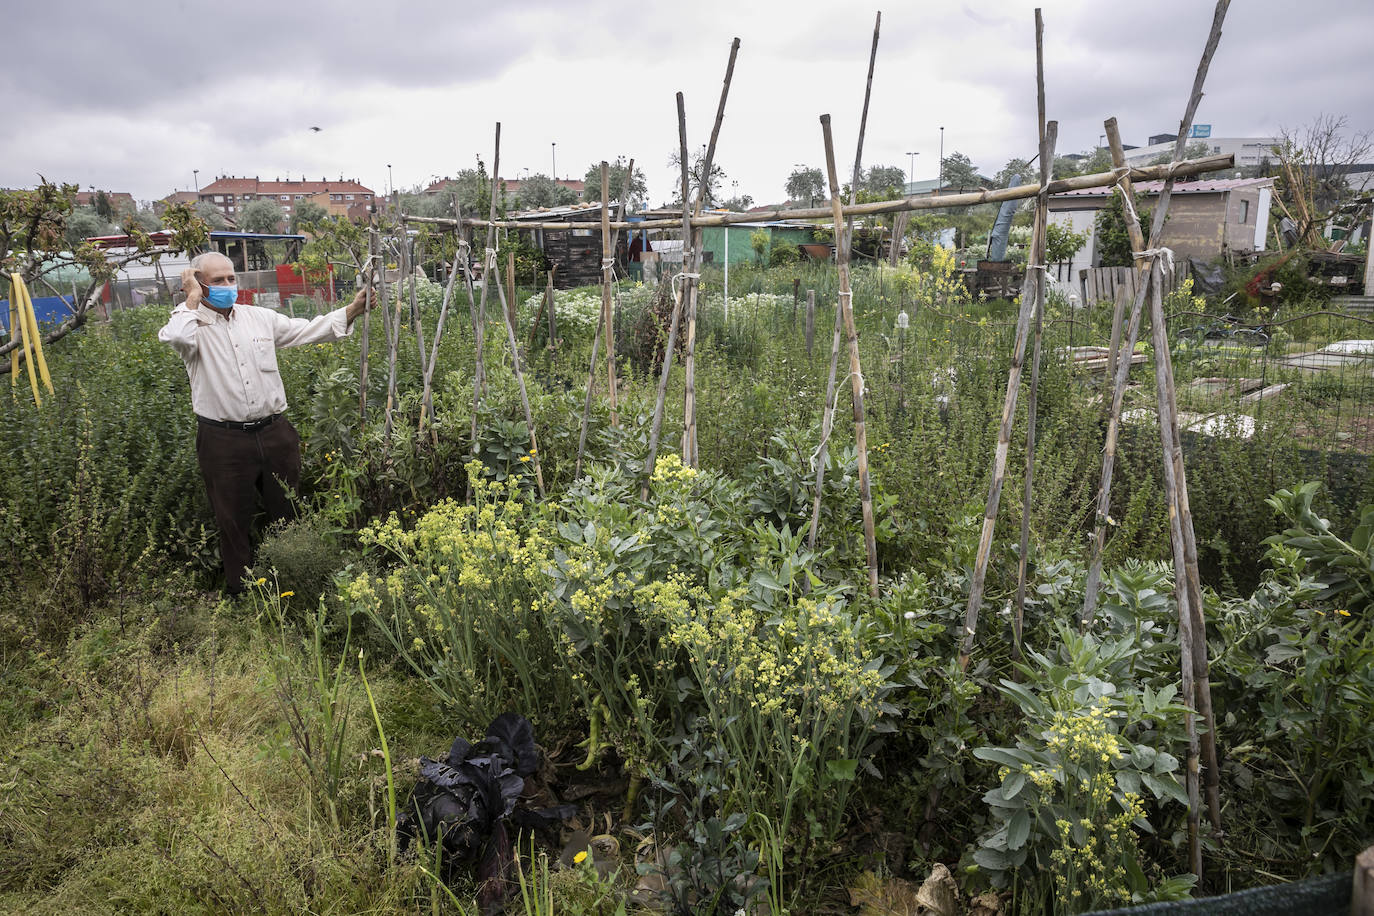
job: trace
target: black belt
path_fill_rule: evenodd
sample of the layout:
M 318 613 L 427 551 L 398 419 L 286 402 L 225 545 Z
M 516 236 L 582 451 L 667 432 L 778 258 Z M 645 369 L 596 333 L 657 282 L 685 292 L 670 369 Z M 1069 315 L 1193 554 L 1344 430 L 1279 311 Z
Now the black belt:
M 199 423 L 222 428 L 251 432 L 264 428 L 277 420 L 282 414 L 273 414 L 259 419 L 241 422 L 237 421 L 226 421 L 213 419 L 198 415 L 196 416 Z

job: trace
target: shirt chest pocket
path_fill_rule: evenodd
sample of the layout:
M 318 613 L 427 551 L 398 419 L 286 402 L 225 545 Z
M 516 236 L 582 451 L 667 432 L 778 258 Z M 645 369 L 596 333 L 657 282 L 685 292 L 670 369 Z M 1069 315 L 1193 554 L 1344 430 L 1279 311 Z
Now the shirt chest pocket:
M 274 373 L 278 372 L 277 358 L 274 340 L 269 337 L 253 337 L 252 349 L 258 371 Z

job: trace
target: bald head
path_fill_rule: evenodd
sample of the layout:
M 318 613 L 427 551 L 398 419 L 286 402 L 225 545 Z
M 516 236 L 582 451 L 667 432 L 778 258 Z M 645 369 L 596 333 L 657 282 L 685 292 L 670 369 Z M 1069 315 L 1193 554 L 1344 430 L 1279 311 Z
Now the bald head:
M 237 280 L 234 266 L 231 260 L 221 253 L 215 252 L 205 252 L 194 257 L 190 264 L 200 282 L 208 287 L 236 285 Z

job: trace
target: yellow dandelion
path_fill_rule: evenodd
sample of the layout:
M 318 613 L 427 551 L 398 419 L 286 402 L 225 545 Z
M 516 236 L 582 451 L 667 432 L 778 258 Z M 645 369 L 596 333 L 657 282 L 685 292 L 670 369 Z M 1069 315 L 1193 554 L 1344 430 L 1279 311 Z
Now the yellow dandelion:
M 256 585 L 260 587 L 265 585 L 267 581 L 265 577 L 261 577 L 256 580 Z
M 575 854 L 573 861 L 575 865 L 580 865 L 587 860 L 588 854 L 586 850 L 582 850 Z
M 523 455 L 518 459 L 522 462 L 529 462 L 531 459 L 529 455 Z
M 284 598 L 293 597 L 296 593 L 292 590 L 288 590 L 280 593 L 279 597 Z

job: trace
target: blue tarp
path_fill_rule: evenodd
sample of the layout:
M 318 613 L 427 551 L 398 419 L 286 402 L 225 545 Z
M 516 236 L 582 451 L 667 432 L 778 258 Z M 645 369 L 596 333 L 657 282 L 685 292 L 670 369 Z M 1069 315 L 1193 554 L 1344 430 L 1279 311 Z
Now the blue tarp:
M 39 326 L 60 324 L 74 313 L 73 304 L 74 300 L 72 296 L 58 297 L 54 296 L 32 299 Z M 0 299 L 0 326 L 9 334 L 9 322 L 10 308 L 8 299 Z

